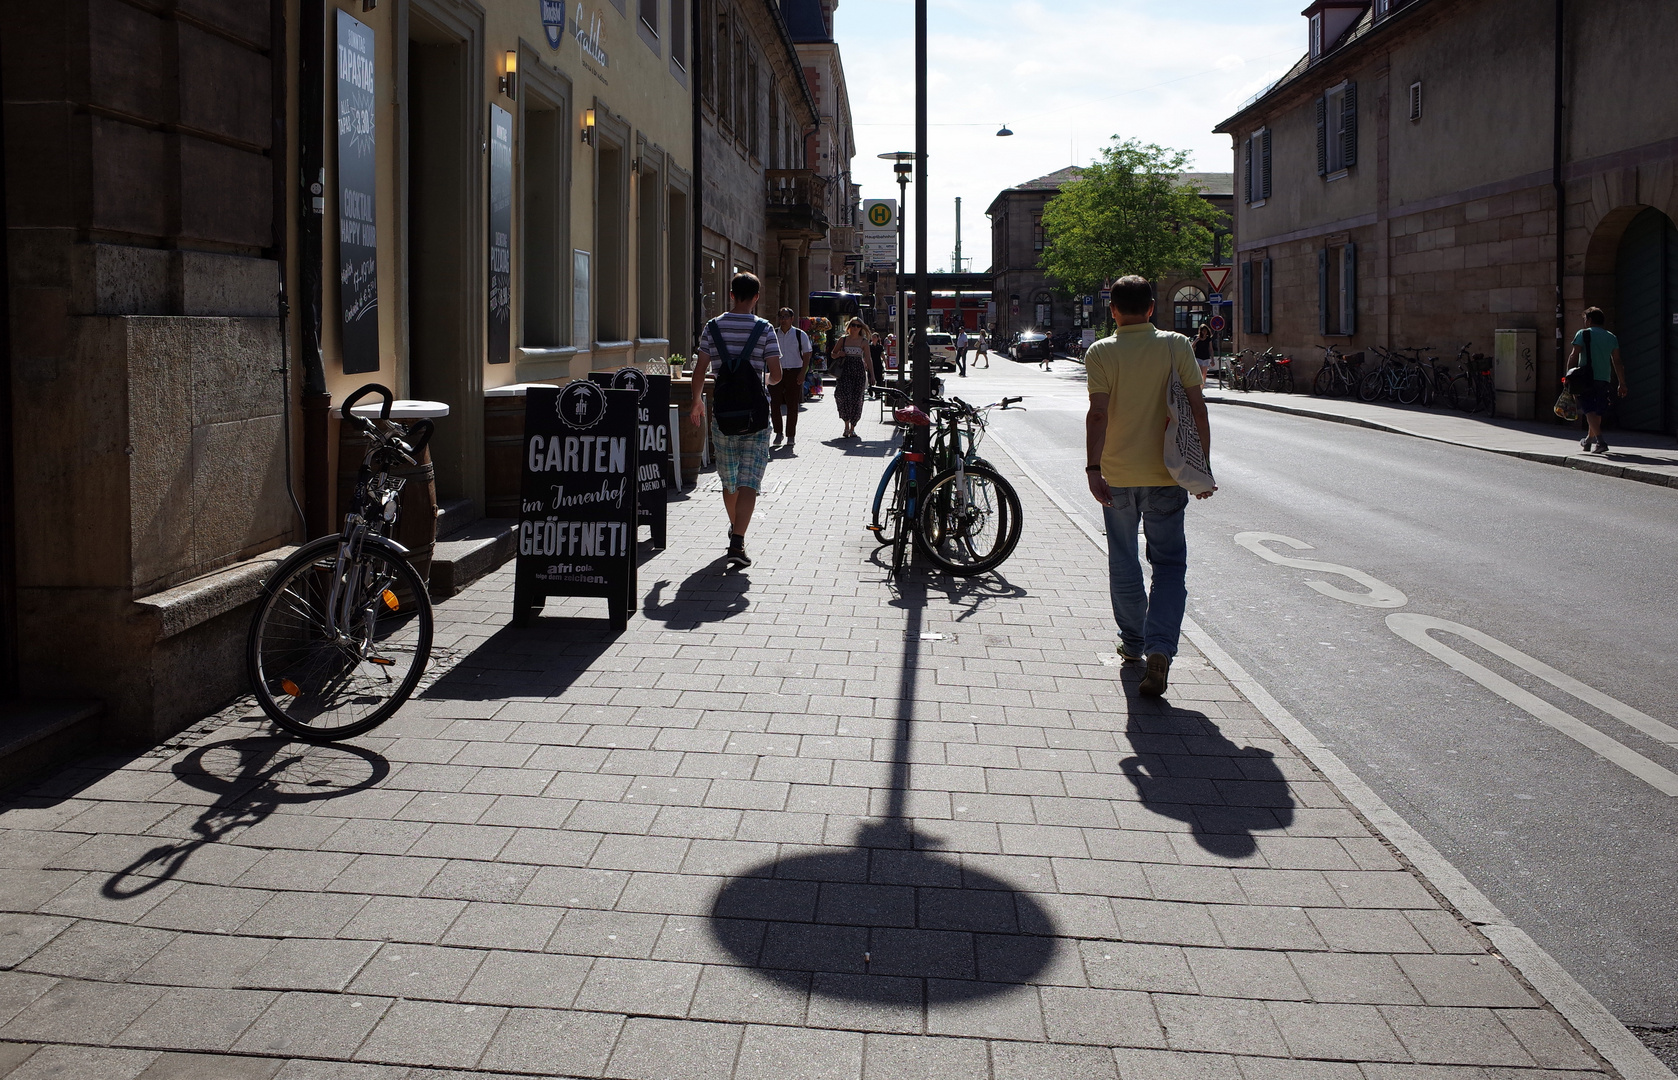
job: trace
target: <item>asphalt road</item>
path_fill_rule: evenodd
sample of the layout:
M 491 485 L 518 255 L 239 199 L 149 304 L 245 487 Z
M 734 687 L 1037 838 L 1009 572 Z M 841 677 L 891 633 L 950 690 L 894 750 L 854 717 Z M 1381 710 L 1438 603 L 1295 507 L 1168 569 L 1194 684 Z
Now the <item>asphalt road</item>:
M 1190 508 L 1190 614 L 1259 681 L 1622 1021 L 1637 1028 L 1678 1026 L 1678 799 L 1549 726 L 1389 628 L 1389 614 L 1433 616 L 1475 629 L 1659 721 L 1678 724 L 1678 492 L 1399 435 L 1214 403 L 1212 460 L 1221 491 Z M 1101 517 L 1083 482 L 1084 369 L 1059 359 L 1050 373 L 1001 358 L 964 380 L 949 376 L 947 392 L 978 402 L 1024 393 L 1027 410 L 993 414 L 993 431 L 1097 526 Z M 1563 710 L 1626 749 L 1662 771 L 1678 772 L 1678 748 L 1591 707 L 1461 637 L 1434 635 L 1456 653 Z M 1365 607 L 1315 591 L 1306 582 L 1320 580 L 1355 595 L 1370 591 L 1342 575 L 1275 564 L 1236 542 L 1238 533 L 1281 534 L 1312 546 L 1261 545 L 1285 557 L 1321 560 L 1362 571 L 1405 594 L 1398 607 Z

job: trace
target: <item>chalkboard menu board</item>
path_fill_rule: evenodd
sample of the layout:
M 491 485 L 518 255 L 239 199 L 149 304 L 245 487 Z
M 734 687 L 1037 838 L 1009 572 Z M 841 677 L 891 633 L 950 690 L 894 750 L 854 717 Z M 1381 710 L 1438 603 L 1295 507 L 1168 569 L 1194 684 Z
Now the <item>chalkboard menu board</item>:
M 337 13 L 338 136 L 339 254 L 342 362 L 345 374 L 376 371 L 379 367 L 378 288 L 376 267 L 374 37 L 372 30 L 342 10 Z
M 527 391 L 513 625 L 526 627 L 546 596 L 597 596 L 607 598 L 613 629 L 624 630 L 630 609 L 638 602 L 636 546 L 639 430 L 636 392 L 607 388 L 579 379 L 560 387 L 532 387 Z
M 666 547 L 668 501 L 667 493 L 677 472 L 669 421 L 670 376 L 666 375 L 650 375 L 637 368 L 627 367 L 614 372 L 591 372 L 590 379 L 603 386 L 636 391 L 639 403 L 639 455 L 638 480 L 639 524 L 650 526 L 654 547 Z
M 494 364 L 510 362 L 510 315 L 510 275 L 512 212 L 512 116 L 506 111 L 491 103 L 490 108 L 489 171 L 488 362 Z

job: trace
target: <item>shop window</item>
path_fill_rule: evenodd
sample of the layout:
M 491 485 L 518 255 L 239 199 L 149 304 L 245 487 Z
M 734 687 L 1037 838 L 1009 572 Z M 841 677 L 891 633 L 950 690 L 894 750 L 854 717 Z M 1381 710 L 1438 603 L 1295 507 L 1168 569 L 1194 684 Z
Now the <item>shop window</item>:
M 1192 336 L 1210 315 L 1206 294 L 1196 286 L 1184 286 L 1175 291 L 1172 298 L 1173 308 L 1173 328 L 1176 332 Z
M 523 303 L 523 344 L 534 347 L 553 347 L 567 344 L 565 313 L 567 268 L 562 259 L 567 246 L 565 231 L 568 190 L 564 183 L 565 167 L 563 154 L 570 143 L 569 109 L 541 101 L 533 94 L 525 94 L 522 175 L 518 188 L 522 204 L 521 274 Z

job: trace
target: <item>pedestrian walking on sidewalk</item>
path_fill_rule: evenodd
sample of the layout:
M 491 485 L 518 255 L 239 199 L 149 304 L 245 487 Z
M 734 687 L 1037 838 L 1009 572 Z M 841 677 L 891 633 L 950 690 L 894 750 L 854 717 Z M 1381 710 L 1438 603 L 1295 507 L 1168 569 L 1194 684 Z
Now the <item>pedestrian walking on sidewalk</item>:
M 965 327 L 958 329 L 956 340 L 956 357 L 960 377 L 966 377 L 967 367 L 966 362 L 969 340 Z
M 781 446 L 783 439 L 782 409 L 785 409 L 784 439 L 788 451 L 794 450 L 800 408 L 803 400 L 805 370 L 813 354 L 813 345 L 808 335 L 795 324 L 795 311 L 789 307 L 782 307 L 778 313 L 778 325 L 775 333 L 781 361 L 782 377 L 769 391 L 771 420 L 774 431 L 772 447 Z
M 869 352 L 865 326 L 860 318 L 852 317 L 846 325 L 844 337 L 836 339 L 831 353 L 836 377 L 835 400 L 840 417 L 845 423 L 843 438 L 855 437 L 855 426 L 861 417 L 868 376 L 867 372 Z
M 729 523 L 728 564 L 734 568 L 752 565 L 745 548 L 745 537 L 769 458 L 771 435 L 765 379 L 770 388 L 782 380 L 779 346 L 773 326 L 753 313 L 762 287 L 754 274 L 741 272 L 732 278 L 730 311 L 709 321 L 701 333 L 693 376 L 690 421 L 697 427 L 706 423 L 703 383 L 714 359 L 717 369 L 713 393 L 714 407 L 709 426 L 709 436 Z M 724 433 L 725 424 L 734 434 Z
M 1193 345 L 1194 357 L 1201 371 L 1204 383 L 1205 376 L 1211 365 L 1213 344 L 1211 329 L 1207 324 L 1201 324 Z
M 1609 447 L 1601 436 L 1603 416 L 1607 408 L 1612 379 L 1617 378 L 1619 397 L 1624 398 L 1629 394 L 1617 337 L 1604 328 L 1605 314 L 1600 308 L 1592 306 L 1584 312 L 1587 326 L 1574 337 L 1567 364 L 1568 368 L 1588 365 L 1592 380 L 1590 386 L 1576 396 L 1587 421 L 1587 434 L 1579 443 L 1586 452 L 1608 453 Z
M 1167 421 L 1167 391 L 1174 371 L 1187 395 L 1204 450 L 1210 455 L 1209 419 L 1202 391 L 1202 376 L 1187 337 L 1155 328 L 1149 321 L 1154 308 L 1149 283 L 1139 276 L 1126 276 L 1112 286 L 1110 306 L 1117 329 L 1113 335 L 1091 345 L 1085 355 L 1090 406 L 1086 417 L 1087 477 L 1091 493 L 1102 506 L 1108 540 L 1111 601 L 1120 636 L 1119 655 L 1126 661 L 1147 660 L 1139 691 L 1155 697 L 1165 692 L 1186 606 L 1186 542 L 1184 516 L 1190 493 L 1176 484 L 1165 465 L 1163 436 Z M 1146 554 L 1152 577 L 1145 587 L 1138 551 L 1138 524 L 1146 535 Z
M 885 346 L 879 333 L 875 332 L 871 334 L 869 347 L 871 366 L 871 380 L 873 386 L 883 385 L 885 381 Z
M 989 332 L 988 328 L 982 326 L 976 335 L 976 349 L 974 359 L 974 367 L 978 369 L 981 360 L 985 368 L 989 368 L 988 348 Z

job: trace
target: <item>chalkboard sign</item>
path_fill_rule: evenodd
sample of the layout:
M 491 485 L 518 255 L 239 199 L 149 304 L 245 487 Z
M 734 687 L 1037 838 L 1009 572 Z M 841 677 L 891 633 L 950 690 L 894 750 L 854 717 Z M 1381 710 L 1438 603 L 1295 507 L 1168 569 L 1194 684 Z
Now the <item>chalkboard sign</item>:
M 510 318 L 511 314 L 510 279 L 512 212 L 512 117 L 507 111 L 490 104 L 489 177 L 488 354 L 489 364 L 510 363 Z
M 546 596 L 598 596 L 607 598 L 613 629 L 624 630 L 630 609 L 638 602 L 636 546 L 638 446 L 637 395 L 634 391 L 604 388 L 590 381 L 577 380 L 560 387 L 532 387 L 527 391 L 513 625 L 526 627 Z
M 339 252 L 342 363 L 345 374 L 376 371 L 379 367 L 378 288 L 376 267 L 374 37 L 370 28 L 340 9 L 337 20 Z
M 636 391 L 639 402 L 639 460 L 638 477 L 639 524 L 649 526 L 654 547 L 666 547 L 668 502 L 667 493 L 677 472 L 669 421 L 670 376 L 666 375 L 650 375 L 633 366 L 613 372 L 590 372 L 590 379 L 603 386 Z

